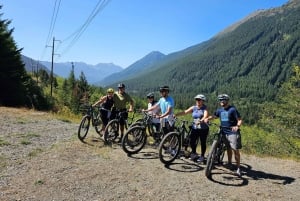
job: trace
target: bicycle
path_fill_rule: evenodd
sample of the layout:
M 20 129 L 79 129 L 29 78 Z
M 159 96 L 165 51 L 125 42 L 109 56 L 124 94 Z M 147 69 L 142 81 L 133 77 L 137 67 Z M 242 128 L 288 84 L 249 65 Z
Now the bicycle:
M 113 111 L 116 115 L 114 119 L 110 120 L 106 126 L 104 132 L 104 140 L 107 144 L 108 143 L 114 142 L 119 135 L 120 122 L 124 120 L 125 124 L 124 126 L 127 131 L 128 128 L 132 122 L 133 121 L 135 112 L 134 111 L 132 117 L 130 117 L 131 121 L 130 123 L 128 122 L 127 111 L 128 110 L 121 110 L 123 111 L 117 110 Z
M 79 140 L 84 141 L 84 140 L 86 137 L 90 127 L 90 123 L 94 127 L 96 132 L 101 136 L 101 128 L 103 124 L 102 120 L 101 119 L 100 107 L 96 106 L 97 107 L 94 107 L 91 105 L 87 106 L 84 106 L 84 110 L 86 110 L 85 115 L 83 116 L 78 129 L 78 136 Z M 94 109 L 97 108 L 99 109 Z
M 213 136 L 213 141 L 210 149 L 209 152 L 206 163 L 205 174 L 206 177 L 209 178 L 211 177 L 211 172 L 215 164 L 222 164 L 225 153 L 225 152 L 227 149 L 226 140 L 224 132 L 223 133 L 224 129 L 232 129 L 229 127 L 225 127 L 219 126 L 218 132 L 214 133 Z M 217 125 L 217 124 L 210 123 L 210 124 Z
M 180 121 L 181 122 L 180 126 L 176 128 L 177 131 L 170 132 L 164 136 L 164 137 L 160 143 L 159 148 L 159 157 L 161 162 L 167 165 L 171 163 L 181 154 L 185 157 L 185 153 L 189 151 L 188 150 L 190 142 L 190 136 L 192 128 L 190 125 L 187 130 L 186 124 L 189 122 L 186 120 L 182 120 L 176 119 L 176 121 Z
M 138 120 L 133 124 L 131 126 L 126 132 L 122 140 L 122 147 L 123 151 L 129 155 L 138 153 L 145 145 L 147 141 L 147 130 L 149 134 L 149 135 L 153 137 L 157 143 L 161 140 L 163 133 L 161 128 L 159 131 L 156 131 L 152 122 L 153 116 L 147 113 L 148 112 L 143 112 L 143 118 Z

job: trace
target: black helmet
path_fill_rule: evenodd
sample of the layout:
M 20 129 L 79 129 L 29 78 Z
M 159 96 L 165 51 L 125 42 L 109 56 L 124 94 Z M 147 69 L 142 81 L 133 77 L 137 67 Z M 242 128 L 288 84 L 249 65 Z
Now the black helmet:
M 160 87 L 159 91 L 161 92 L 162 91 L 168 91 L 169 93 L 169 86 L 164 86 Z
M 220 94 L 219 96 L 218 94 L 218 99 L 219 101 L 224 100 L 228 101 L 230 99 L 228 95 L 226 94 Z
M 151 92 L 147 94 L 147 98 L 154 98 L 154 94 L 155 93 Z
M 123 83 L 119 83 L 118 86 L 118 88 L 125 88 L 125 85 Z

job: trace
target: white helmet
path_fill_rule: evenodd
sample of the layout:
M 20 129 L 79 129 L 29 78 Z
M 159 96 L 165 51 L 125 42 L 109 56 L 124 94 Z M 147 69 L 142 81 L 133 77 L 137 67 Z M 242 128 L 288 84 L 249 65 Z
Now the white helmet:
M 195 96 L 194 99 L 200 99 L 204 101 L 206 101 L 206 97 L 202 94 L 199 94 Z

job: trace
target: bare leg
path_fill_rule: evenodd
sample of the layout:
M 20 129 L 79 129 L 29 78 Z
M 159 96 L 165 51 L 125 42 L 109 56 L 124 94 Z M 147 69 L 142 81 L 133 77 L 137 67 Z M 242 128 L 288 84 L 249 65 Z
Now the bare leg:
M 240 154 L 239 150 L 234 150 L 235 159 L 237 166 L 238 169 L 240 166 Z
M 227 148 L 227 149 L 228 163 L 231 164 L 232 162 L 232 149 L 231 148 Z

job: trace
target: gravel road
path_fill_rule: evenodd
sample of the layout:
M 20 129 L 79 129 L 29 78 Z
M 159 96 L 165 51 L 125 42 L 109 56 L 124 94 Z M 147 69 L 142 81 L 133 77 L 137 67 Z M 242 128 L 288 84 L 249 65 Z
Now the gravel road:
M 58 119 L 51 114 L 32 110 L 0 107 L 0 201 L 24 200 L 28 201 L 73 200 L 85 200 L 89 201 L 116 200 L 132 201 L 179 200 L 241 200 L 245 201 L 254 200 L 299 200 L 300 173 L 299 162 L 274 158 L 262 158 L 241 153 L 243 157 L 241 161 L 243 176 L 240 178 L 234 175 L 232 171 L 220 166 L 213 170 L 212 180 L 208 180 L 204 175 L 205 164 L 195 163 L 187 159 L 178 159 L 172 164 L 166 167 L 158 159 L 157 150 L 151 147 L 144 148 L 139 154 L 128 157 L 118 145 L 106 146 L 94 130 L 89 133 L 86 143 L 79 142 L 76 135 L 78 124 Z

